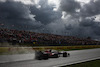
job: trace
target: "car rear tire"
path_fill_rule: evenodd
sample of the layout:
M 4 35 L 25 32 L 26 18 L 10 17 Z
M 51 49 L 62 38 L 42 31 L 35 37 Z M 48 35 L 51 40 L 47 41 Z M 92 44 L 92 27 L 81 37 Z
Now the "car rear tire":
M 43 57 L 44 60 L 50 59 L 49 58 L 48 54 L 44 54 Z
M 57 58 L 60 56 L 57 54 L 54 55 L 56 59 Z
M 63 55 L 63 57 L 67 57 L 68 56 L 66 52 L 64 52 Z

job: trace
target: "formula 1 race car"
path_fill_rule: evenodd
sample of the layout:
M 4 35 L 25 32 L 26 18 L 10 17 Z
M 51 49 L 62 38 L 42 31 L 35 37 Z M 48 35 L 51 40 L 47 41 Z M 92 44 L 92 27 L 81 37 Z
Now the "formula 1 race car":
M 46 60 L 50 58 L 58 58 L 62 56 L 63 57 L 67 57 L 71 55 L 65 51 L 60 52 L 56 50 L 47 50 L 45 51 L 36 51 L 35 54 L 35 58 L 38 60 L 42 60 L 42 59 Z

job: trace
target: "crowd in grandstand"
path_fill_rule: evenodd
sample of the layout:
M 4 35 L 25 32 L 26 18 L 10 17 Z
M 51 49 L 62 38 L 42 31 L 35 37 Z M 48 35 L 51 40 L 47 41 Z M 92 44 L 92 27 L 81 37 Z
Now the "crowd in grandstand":
M 53 45 L 63 45 L 61 46 L 66 45 L 96 45 L 100 43 L 99 41 L 95 41 L 90 39 L 84 39 L 71 36 L 64 36 L 51 34 L 39 33 L 32 32 L 28 31 L 22 31 L 16 30 L 6 29 L 0 28 L 0 42 L 1 42 L 5 41 L 10 42 L 13 44 L 18 43 L 29 43 L 35 45 L 50 45 L 48 46 Z

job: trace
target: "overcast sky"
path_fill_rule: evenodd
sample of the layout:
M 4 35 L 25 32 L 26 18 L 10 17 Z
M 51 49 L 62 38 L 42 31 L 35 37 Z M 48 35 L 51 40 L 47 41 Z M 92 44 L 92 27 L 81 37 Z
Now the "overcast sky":
M 48 33 L 62 35 L 72 36 L 83 37 L 92 37 L 94 39 L 100 39 L 100 6 L 100 0 L 0 0 L 0 27 L 2 27 L 12 29 L 28 30 L 36 32 L 44 33 Z

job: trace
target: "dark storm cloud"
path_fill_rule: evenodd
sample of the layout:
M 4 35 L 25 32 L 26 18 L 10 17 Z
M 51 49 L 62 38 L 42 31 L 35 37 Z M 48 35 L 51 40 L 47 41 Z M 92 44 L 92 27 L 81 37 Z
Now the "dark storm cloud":
M 55 21 L 56 20 L 60 18 L 61 18 L 61 12 L 59 11 L 53 11 L 54 7 L 48 4 L 47 0 L 42 0 L 42 1 L 40 0 L 39 4 L 36 5 L 30 5 L 26 4 L 28 5 L 21 3 L 23 2 L 17 2 L 12 0 L 8 0 L 5 2 L 0 2 L 0 22 L 1 20 L 0 24 L 4 23 L 3 24 L 5 25 L 1 27 L 3 27 L 17 29 L 32 30 L 40 31 L 39 29 L 45 28 L 47 26 L 45 25 Z M 37 5 L 39 5 L 42 7 L 38 8 L 37 8 Z
M 91 36 L 93 38 L 99 38 L 100 36 L 100 31 L 99 33 L 100 25 L 100 24 L 97 24 L 100 22 L 95 21 L 96 17 L 96 15 L 99 15 L 100 13 L 100 7 L 99 9 L 100 4 L 100 0 L 95 0 L 97 1 L 93 0 L 92 0 L 88 3 L 85 3 L 82 7 L 81 4 L 82 3 L 76 2 L 76 0 L 61 0 L 60 7 L 58 8 L 62 11 L 64 11 L 68 14 L 64 16 L 66 16 L 67 17 L 69 13 L 70 17 L 71 18 L 65 18 L 66 22 L 65 20 L 66 23 L 65 28 L 69 34 L 73 36 L 74 35 L 75 36 L 82 37 L 86 37 Z M 81 10 L 79 12 L 75 11 L 77 10 Z M 81 17 L 81 21 L 80 19 Z
M 41 8 L 37 9 L 36 7 L 32 6 L 31 5 L 30 9 L 33 15 L 34 13 L 36 15 L 35 19 L 38 21 L 41 21 L 41 23 L 46 24 L 53 22 L 58 19 L 61 18 L 61 12 L 59 11 L 53 11 L 54 7 L 48 4 L 48 0 L 40 0 L 39 5 L 41 5 Z
M 32 28 L 30 29 L 34 28 L 32 29 L 39 27 L 37 26 L 41 26 L 41 23 L 36 21 L 34 18 L 34 15 L 32 15 L 30 9 L 29 11 L 29 6 L 26 5 L 21 3 L 22 2 L 15 2 L 12 0 L 8 0 L 5 2 L 0 2 L 0 20 L 1 22 L 0 23 L 4 23 L 7 28 L 8 26 L 8 28 L 13 26 L 11 25 L 15 25 L 12 27 L 18 29 L 18 28 L 21 29 L 25 28 L 23 29 L 27 29 L 30 28 L 28 29 Z
M 58 34 L 63 35 L 67 35 L 81 37 L 86 37 L 90 36 L 94 38 L 99 38 L 100 36 L 100 31 L 99 33 L 100 26 L 99 22 L 95 21 L 96 17 L 96 15 L 100 15 L 100 7 L 99 9 L 100 4 L 100 0 L 95 0 L 97 1 L 92 0 L 88 3 L 85 3 L 82 7 L 81 3 L 76 0 L 60 0 L 60 2 L 59 9 L 57 11 L 53 11 L 54 7 L 55 9 L 54 5 L 49 5 L 47 1 L 48 0 L 40 0 L 39 3 L 36 5 L 30 5 L 28 4 L 26 5 L 20 2 L 16 2 L 12 0 L 8 0 L 5 2 L 0 2 L 0 23 L 4 23 L 6 27 L 17 28 L 28 30 L 34 30 L 45 33 L 45 32 L 48 33 Z M 61 20 L 62 14 L 63 11 L 66 12 L 65 17 L 62 19 Z M 37 6 L 38 5 L 42 6 L 39 8 L 37 8 Z
M 100 0 L 96 0 L 96 1 L 95 0 L 91 0 L 88 4 L 86 4 L 81 8 L 80 15 L 82 17 L 82 20 L 80 21 L 80 26 L 82 26 L 83 28 L 89 27 L 90 28 L 88 31 L 90 31 L 89 33 L 90 33 L 90 36 L 95 38 L 95 36 L 98 36 L 97 38 L 99 38 L 100 37 L 100 31 L 99 30 L 100 30 L 100 24 L 99 24 L 100 22 L 94 20 L 96 19 L 96 15 L 99 15 L 100 14 L 100 8 L 99 7 L 100 6 Z M 87 17 L 91 17 L 88 20 Z M 94 17 L 93 17 L 94 16 Z M 84 31 L 85 32 L 85 31 Z M 92 31 L 92 32 L 91 32 Z
M 76 2 L 78 1 L 72 0 L 61 0 L 60 4 L 60 8 L 61 10 L 66 12 L 70 14 L 76 13 L 76 9 L 77 11 L 80 7 L 80 3 Z
M 80 22 L 80 26 L 86 27 L 90 27 L 95 25 L 94 18 L 89 19 L 83 18 L 82 19 Z
M 81 15 L 87 17 L 88 17 L 91 16 L 89 17 L 100 14 L 100 0 L 96 0 L 95 2 L 95 0 L 91 0 L 89 3 L 84 5 L 81 9 Z

